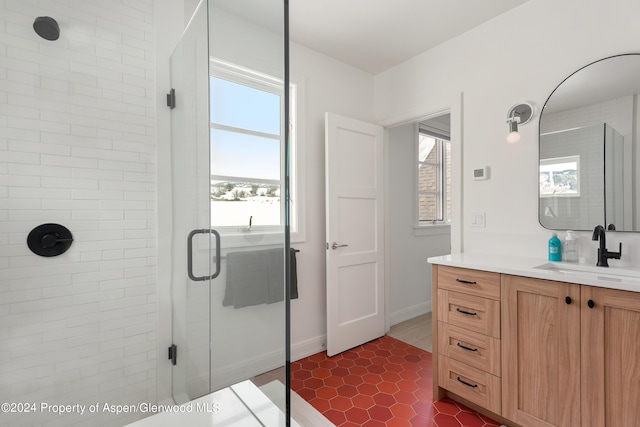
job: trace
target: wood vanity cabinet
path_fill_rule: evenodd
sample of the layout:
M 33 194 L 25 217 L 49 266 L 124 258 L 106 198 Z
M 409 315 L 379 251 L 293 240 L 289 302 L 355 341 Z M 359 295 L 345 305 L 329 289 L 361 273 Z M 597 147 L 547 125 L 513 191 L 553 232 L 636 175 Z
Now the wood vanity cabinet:
M 537 427 L 640 427 L 640 293 L 438 265 L 433 266 L 434 320 L 433 325 L 434 347 L 434 399 L 440 399 L 449 394 L 510 426 Z M 474 314 L 459 313 L 458 309 Z
M 557 426 L 575 427 L 580 425 L 580 289 L 579 285 L 514 276 L 502 275 L 503 302 L 502 307 L 503 329 L 503 377 L 502 416 L 523 426 L 532 427 L 542 426 L 546 427 Z
M 437 302 L 434 315 L 434 397 L 441 398 L 447 390 L 490 411 L 499 413 L 501 404 L 500 357 L 500 274 L 443 266 L 438 266 L 434 271 L 434 294 Z
M 602 427 L 637 426 L 640 422 L 640 293 L 631 292 L 515 276 L 502 275 L 502 321 L 503 375 L 502 416 L 523 426 Z

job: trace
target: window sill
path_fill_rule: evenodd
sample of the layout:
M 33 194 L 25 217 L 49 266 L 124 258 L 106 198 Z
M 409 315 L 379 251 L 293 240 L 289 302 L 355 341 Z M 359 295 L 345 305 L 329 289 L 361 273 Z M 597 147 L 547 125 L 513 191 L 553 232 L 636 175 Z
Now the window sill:
M 414 236 L 426 236 L 443 235 L 450 234 L 451 230 L 451 226 L 448 224 L 436 224 L 432 225 L 426 225 L 414 226 Z
M 241 232 L 221 231 L 221 242 L 223 250 L 234 248 L 246 248 L 254 246 L 280 246 L 284 245 L 284 235 L 283 231 L 275 232 L 269 232 L 262 230 L 256 230 L 248 231 L 249 230 Z M 290 241 L 292 245 L 299 243 L 303 243 L 305 239 L 302 233 L 296 233 L 292 232 L 290 236 Z

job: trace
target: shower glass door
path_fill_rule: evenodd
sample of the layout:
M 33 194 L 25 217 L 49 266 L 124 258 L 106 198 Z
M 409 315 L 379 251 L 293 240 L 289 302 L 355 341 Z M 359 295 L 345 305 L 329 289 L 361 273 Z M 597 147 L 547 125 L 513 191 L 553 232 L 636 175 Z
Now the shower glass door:
M 208 235 L 200 234 L 194 236 L 190 246 L 188 238 L 192 230 L 209 228 L 210 207 L 208 201 L 209 184 L 207 178 L 209 173 L 208 120 L 208 23 L 206 2 L 201 2 L 171 58 L 171 82 L 175 100 L 171 113 L 172 249 L 172 268 L 171 291 L 173 319 L 173 343 L 176 347 L 175 364 L 172 369 L 173 399 L 180 404 L 210 392 L 210 305 L 211 285 L 209 280 L 193 281 L 189 276 L 190 263 L 192 273 L 201 276 L 210 276 L 212 269 L 209 262 L 212 246 Z M 190 261 L 187 255 L 190 250 L 193 256 Z
M 176 358 L 172 373 L 174 398 L 179 404 L 230 386 L 236 394 L 252 389 L 269 399 L 284 415 L 274 425 L 287 425 L 289 395 L 287 375 L 287 314 L 286 270 L 291 256 L 288 243 L 287 187 L 288 176 L 286 137 L 284 3 L 276 0 L 202 0 L 171 59 L 171 79 L 175 94 L 175 106 L 171 111 L 173 251 L 172 280 L 173 332 Z

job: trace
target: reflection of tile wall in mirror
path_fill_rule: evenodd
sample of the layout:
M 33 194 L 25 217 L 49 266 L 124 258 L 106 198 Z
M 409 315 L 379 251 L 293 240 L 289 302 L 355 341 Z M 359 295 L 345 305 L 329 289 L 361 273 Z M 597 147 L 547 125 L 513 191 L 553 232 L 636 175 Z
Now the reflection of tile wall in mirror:
M 640 72 L 640 54 L 627 54 L 614 56 L 597 61 L 580 69 L 565 79 L 552 93 L 542 109 L 540 117 L 540 160 L 578 154 L 562 152 L 565 144 L 571 144 L 557 134 L 557 139 L 548 140 L 552 135 L 561 131 L 598 127 L 600 146 L 587 149 L 594 154 L 586 158 L 581 152 L 580 197 L 570 202 L 554 197 L 547 197 L 542 191 L 539 200 L 539 221 L 545 228 L 556 229 L 592 230 L 595 225 L 604 223 L 615 224 L 617 231 L 640 231 L 640 209 L 636 209 L 633 200 L 640 200 L 640 189 L 633 178 L 640 159 L 640 152 L 632 146 L 640 137 L 639 116 L 633 112 L 638 110 L 638 95 L 640 91 L 640 80 L 636 77 Z M 606 122 L 611 128 L 612 141 L 616 141 L 616 148 L 605 148 L 609 154 L 605 156 L 604 142 L 606 130 L 601 126 Z M 599 186 L 606 195 L 593 200 L 581 200 L 588 191 L 595 191 Z M 591 168 L 597 167 L 599 171 L 593 172 L 601 176 L 591 178 Z M 608 171 L 605 181 L 604 170 Z
M 601 224 L 604 220 L 604 213 L 603 123 L 593 126 L 548 133 L 540 136 L 540 187 L 539 214 L 540 222 L 545 228 L 558 229 L 591 230 L 594 224 Z M 549 215 L 550 210 L 555 215 Z

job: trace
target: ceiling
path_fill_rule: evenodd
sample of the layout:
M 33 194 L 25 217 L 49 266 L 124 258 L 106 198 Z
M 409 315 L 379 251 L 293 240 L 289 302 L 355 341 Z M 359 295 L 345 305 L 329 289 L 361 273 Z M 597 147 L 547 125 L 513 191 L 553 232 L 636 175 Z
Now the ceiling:
M 290 0 L 290 37 L 293 41 L 375 75 L 386 70 L 463 33 L 505 12 L 526 2 L 528 0 Z
M 290 30 L 290 40 L 351 65 L 374 75 L 378 74 L 419 54 L 459 35 L 503 13 L 524 3 L 529 0 L 289 0 Z M 272 2 L 261 0 L 209 0 L 209 8 L 219 8 L 277 32 L 282 30 L 282 9 L 273 6 Z
M 562 82 L 554 91 L 544 107 L 544 113 L 556 113 L 596 104 L 640 93 L 640 81 L 637 77 L 640 73 L 640 54 L 620 55 L 597 61 L 577 71 Z

